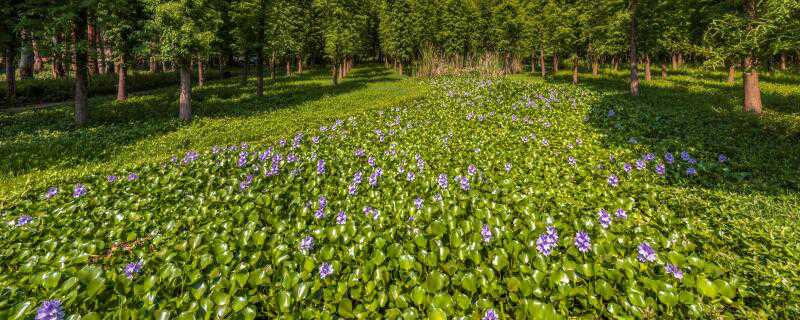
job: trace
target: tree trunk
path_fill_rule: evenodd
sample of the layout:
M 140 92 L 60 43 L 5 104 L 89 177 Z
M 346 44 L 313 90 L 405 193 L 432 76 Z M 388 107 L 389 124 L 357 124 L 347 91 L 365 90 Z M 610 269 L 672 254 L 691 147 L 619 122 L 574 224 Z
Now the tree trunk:
M 64 63 L 65 57 L 60 53 L 52 53 L 51 56 L 51 63 L 53 75 L 54 78 L 61 79 L 66 77 L 66 71 Z M 52 40 L 54 47 L 58 47 L 63 45 L 63 37 L 59 34 L 53 36 Z
M 296 55 L 296 64 L 297 72 L 298 74 L 302 74 L 303 70 L 302 57 L 302 55 L 299 51 Z
M 782 71 L 786 71 L 787 69 L 787 57 L 786 53 L 781 53 L 780 58 L 780 70 Z
M 757 70 L 754 66 L 754 62 L 752 57 L 748 57 L 745 61 L 746 69 L 744 75 L 744 112 L 753 112 L 757 114 L 761 114 L 762 107 L 761 94 Z
M 339 72 L 340 66 L 339 67 L 338 63 L 334 62 L 332 70 L 332 78 L 333 84 L 334 86 L 338 85 L 339 80 L 340 70 Z
M 539 61 L 540 69 L 541 76 L 544 77 L 546 76 L 545 61 L 545 57 L 544 48 L 542 47 L 540 47 Z
M 21 56 L 19 62 L 19 75 L 21 80 L 28 79 L 32 79 L 34 76 L 34 56 L 33 51 L 31 47 L 31 33 L 27 30 L 23 29 L 20 33 L 21 39 Z
M 734 83 L 735 81 L 735 67 L 734 63 L 731 63 L 729 67 L 727 83 Z
M 667 78 L 667 69 L 666 62 L 662 62 L 660 67 L 661 69 L 661 78 L 662 80 L 666 80 Z
M 630 71 L 630 92 L 632 96 L 639 96 L 639 86 L 637 58 L 637 50 L 636 46 L 637 38 L 637 18 L 636 11 L 637 13 L 638 0 L 630 0 L 630 5 L 629 9 L 631 14 L 630 28 L 629 33 L 629 49 Z
M 403 73 L 403 64 L 402 62 L 398 62 L 398 67 L 399 73 L 402 77 Z
M 291 76 L 291 56 L 287 56 L 287 58 L 285 62 L 286 74 L 287 78 L 289 76 Z
M 107 56 L 105 36 L 98 33 L 98 39 L 97 43 L 99 47 L 97 52 L 99 53 L 98 58 L 99 72 L 102 74 L 107 74 L 108 72 L 106 56 Z
M 677 70 L 678 66 L 678 60 L 676 52 L 671 54 L 672 64 L 672 68 L 673 70 Z
M 579 65 L 578 67 L 579 62 L 579 58 L 576 56 L 573 60 L 572 76 L 572 80 L 573 84 L 578 84 L 579 82 L 578 75 L 578 71 Z
M 192 73 L 190 59 L 186 59 L 181 62 L 179 67 L 180 71 L 180 87 L 179 110 L 179 115 L 181 120 L 186 121 L 190 121 L 192 116 L 191 111 L 191 75 Z
M 74 96 L 75 102 L 75 123 L 79 126 L 86 124 L 89 114 L 87 102 L 88 98 L 87 81 L 88 83 L 87 50 L 86 46 L 87 36 L 87 31 L 88 13 L 86 8 L 81 8 L 75 18 L 73 33 L 74 54 L 75 74 L 75 92 Z
M 678 67 L 683 67 L 681 66 L 685 63 L 684 62 L 683 54 L 679 52 L 678 55 Z
M 34 74 L 41 72 L 43 68 L 43 60 L 39 50 L 37 42 L 33 36 L 32 37 L 32 46 L 34 58 L 33 70 Z
M 651 62 L 650 57 L 651 56 L 647 55 L 645 57 L 645 79 L 646 81 L 650 81 L 652 80 L 651 73 Z
M 262 50 L 258 50 L 257 55 L 256 78 L 257 76 L 257 97 L 263 97 L 264 93 L 264 69 L 263 48 Z
M 158 62 L 155 57 L 150 57 L 149 60 L 149 72 L 152 73 L 158 73 L 159 71 L 159 66 Z
M 597 57 L 592 57 L 592 75 L 594 76 L 598 76 L 599 74 L 599 63 Z
M 612 59 L 613 69 L 614 71 L 618 71 L 619 70 L 620 58 L 616 56 Z
M 126 54 L 121 54 L 119 60 L 119 71 L 117 75 L 118 79 L 117 92 L 117 101 L 123 101 L 127 100 L 127 92 L 126 88 L 127 76 L 127 59 L 125 58 Z
M 271 79 L 275 80 L 275 66 L 276 54 L 273 48 L 271 55 L 270 64 Z
M 552 68 L 554 76 L 555 75 L 558 73 L 559 69 L 559 63 L 558 54 L 556 53 L 554 53 L 552 59 L 553 68 Z
M 16 49 L 15 42 L 12 38 L 10 45 L 6 47 L 5 54 L 6 90 L 6 94 L 7 104 L 10 108 L 16 105 L 16 72 L 15 67 Z
M 198 58 L 198 86 L 203 88 L 205 79 L 204 70 L 204 63 L 202 58 Z

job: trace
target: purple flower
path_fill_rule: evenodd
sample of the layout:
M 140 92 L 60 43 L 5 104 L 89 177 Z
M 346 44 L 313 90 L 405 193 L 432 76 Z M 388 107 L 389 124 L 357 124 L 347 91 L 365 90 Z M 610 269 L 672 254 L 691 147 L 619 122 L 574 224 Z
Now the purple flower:
M 344 211 L 340 211 L 337 215 L 336 219 L 336 223 L 340 225 L 345 224 L 347 220 L 347 216 Z
M 45 198 L 49 200 L 50 199 L 55 196 L 58 192 L 58 188 L 54 187 L 50 187 L 45 194 Z
M 279 144 L 282 148 L 283 147 L 286 145 L 286 140 L 285 138 L 281 138 L 283 139 L 279 140 Z
M 318 200 L 318 208 L 315 212 L 315 216 L 318 220 L 324 217 L 327 204 L 327 200 L 324 196 L 320 196 Z
M 365 150 L 362 148 L 360 148 L 355 151 L 355 156 L 358 157 L 363 157 L 365 154 Z
M 331 264 L 327 262 L 324 262 L 319 268 L 320 279 L 323 279 L 333 273 L 333 268 Z
M 298 156 L 292 153 L 289 153 L 286 158 L 286 162 L 291 163 L 296 162 L 299 158 Z M 315 158 L 314 154 L 312 154 L 312 158 Z
M 19 227 L 23 226 L 31 222 L 33 219 L 31 216 L 22 214 L 19 218 L 18 218 L 16 226 Z
M 471 164 L 468 167 L 468 173 L 470 176 L 475 174 L 477 171 L 477 169 L 475 165 Z
M 488 243 L 491 239 L 492 237 L 492 233 L 488 224 L 484 224 L 481 231 L 481 236 L 483 239 L 483 241 Z
M 110 183 L 114 183 L 117 179 L 118 178 L 114 175 L 111 175 L 107 176 L 107 181 Z
M 304 134 L 300 132 L 298 133 L 297 133 L 293 139 L 292 145 L 292 149 L 299 147 L 302 141 Z
M 655 170 L 657 174 L 661 176 L 665 175 L 665 173 L 666 169 L 664 164 L 663 163 L 659 163 L 658 165 L 657 163 Z
M 141 272 L 143 264 L 141 260 L 137 262 L 132 262 L 126 265 L 125 269 L 124 267 L 124 272 L 125 276 L 129 279 L 133 279 L 133 277 Z
M 65 315 L 61 305 L 61 301 L 57 300 L 44 300 L 41 306 L 37 309 L 37 313 L 34 320 L 60 320 L 64 319 Z
M 128 181 L 132 181 L 137 179 L 140 177 L 135 173 L 129 173 L 128 178 L 127 176 Z
M 84 185 L 79 183 L 75 185 L 73 193 L 73 197 L 76 198 L 80 197 L 86 194 L 87 191 Z
M 188 164 L 198 159 L 198 153 L 195 151 L 188 151 L 184 156 L 182 160 L 183 165 L 184 164 Z
M 368 163 L 371 167 L 375 167 L 375 158 L 372 156 L 371 155 L 368 159 Z
M 411 171 L 408 171 L 407 174 L 407 181 L 412 182 L 415 180 L 415 173 Z
M 498 316 L 493 309 L 492 310 L 491 308 L 486 311 L 484 317 L 483 316 L 482 320 L 497 320 L 499 319 Z
M 577 165 L 575 164 L 577 163 L 575 158 L 571 156 L 569 157 L 568 158 L 568 163 L 573 166 Z
M 648 262 L 654 262 L 657 258 L 655 251 L 653 250 L 647 242 L 642 242 L 638 247 L 638 260 L 643 263 Z
M 378 180 L 378 176 L 379 178 L 382 174 L 382 169 L 380 168 L 378 168 L 370 175 L 369 180 L 369 184 L 374 187 L 375 186 L 377 186 Z
M 421 172 L 423 171 L 425 166 L 425 162 L 423 158 L 418 154 L 415 154 L 415 158 L 417 162 L 417 167 L 419 172 Z
M 541 144 L 545 146 L 549 146 L 549 141 L 547 139 L 543 138 L 541 142 Z
M 362 177 L 363 175 L 361 171 L 358 171 L 354 174 L 353 179 L 353 184 L 356 185 L 360 184 L 362 181 Z
M 624 209 L 620 208 L 619 207 L 616 211 L 616 218 L 622 219 L 626 219 L 627 217 L 627 215 Z
M 369 206 L 365 206 L 363 209 L 365 216 L 369 216 L 372 212 L 374 210 L 370 207 Z
M 523 143 L 527 143 L 528 142 L 528 138 L 527 136 L 523 136 L 522 138 L 521 136 L 521 139 Z
M 671 274 L 677 279 L 681 281 L 683 277 L 683 273 L 680 269 L 680 268 L 672 264 L 666 264 L 665 266 L 665 270 L 667 274 Z
M 582 139 L 578 138 L 577 137 L 575 141 L 577 145 L 581 145 L 582 143 Z
M 666 153 L 664 156 L 665 160 L 667 164 L 673 164 L 674 160 L 674 156 L 670 153 Z
M 325 173 L 325 160 L 319 159 L 317 163 L 317 174 L 320 175 Z
M 609 109 L 607 115 L 609 117 L 613 117 L 615 115 L 615 111 L 613 109 Z
M 246 151 L 241 151 L 239 157 L 237 164 L 238 167 L 243 167 L 247 164 L 247 160 L 248 152 Z
M 692 158 L 690 154 L 686 151 L 682 151 L 680 154 L 681 159 L 685 161 L 689 161 Z
M 460 186 L 462 190 L 467 191 L 470 189 L 470 184 L 468 178 L 465 176 L 464 176 L 460 178 Z
M 655 155 L 652 153 L 646 153 L 643 159 L 646 161 L 651 161 L 655 160 Z
M 506 162 L 508 163 L 505 163 L 505 170 L 507 173 L 511 171 L 512 166 L 510 162 Z
M 417 210 L 421 210 L 423 206 L 423 199 L 419 197 L 418 197 L 414 200 L 414 204 Z
M 318 136 L 314 136 L 312 137 L 312 141 L 314 144 L 318 144 L 320 140 L 320 137 Z
M 576 232 L 575 241 L 575 245 L 578 249 L 579 251 L 583 253 L 588 252 L 591 248 L 591 241 L 589 236 L 588 233 L 584 232 L 585 231 L 581 231 L 577 233 Z
M 630 172 L 632 169 L 632 165 L 629 163 L 624 163 L 623 166 L 623 168 L 626 173 L 630 173 Z
M 351 183 L 348 187 L 348 194 L 351 195 L 355 195 L 357 192 L 357 184 L 353 183 Z
M 300 250 L 303 254 L 307 254 L 314 249 L 314 237 L 309 235 L 309 236 L 304 237 L 300 242 L 299 248 Z
M 448 187 L 448 178 L 446 174 L 440 174 L 438 177 L 438 183 L 441 189 L 447 189 Z
M 600 209 L 598 213 L 598 220 L 600 224 L 603 228 L 607 229 L 611 223 L 611 219 L 608 213 L 605 209 Z
M 636 162 L 636 166 L 637 170 L 642 170 L 646 168 L 646 162 L 643 160 L 637 160 Z
M 434 201 L 438 201 L 440 202 L 442 201 L 442 197 L 441 193 L 438 193 L 434 195 Z
M 723 154 L 719 154 L 718 157 L 718 161 L 721 163 L 727 162 L 728 160 L 727 156 Z
M 557 231 L 553 226 L 549 226 L 546 228 L 546 232 L 542 233 L 536 242 L 537 249 L 542 255 L 549 256 L 552 252 L 553 248 L 557 245 L 558 240 L 558 236 Z
M 251 184 L 253 180 L 253 175 L 247 175 L 244 180 L 242 180 L 239 184 L 240 190 L 244 190 L 248 188 Z
M 619 183 L 619 180 L 617 176 L 613 174 L 612 174 L 608 177 L 607 181 L 609 185 L 613 187 L 617 187 Z
M 686 170 L 686 174 L 690 176 L 692 176 L 697 175 L 697 171 L 694 167 L 690 167 Z

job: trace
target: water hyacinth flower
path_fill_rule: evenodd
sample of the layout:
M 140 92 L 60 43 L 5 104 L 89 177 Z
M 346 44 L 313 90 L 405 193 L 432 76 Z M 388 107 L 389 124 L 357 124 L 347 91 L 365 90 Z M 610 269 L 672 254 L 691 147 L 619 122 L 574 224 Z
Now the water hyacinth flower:
M 686 170 L 686 174 L 690 176 L 692 176 L 697 175 L 697 171 L 694 167 L 690 167 Z
M 315 212 L 315 216 L 318 220 L 324 217 L 327 204 L 327 200 L 325 196 L 320 196 L 318 200 L 318 208 Z
M 637 170 L 642 170 L 646 168 L 646 162 L 643 160 L 637 160 L 636 162 L 636 166 Z
M 108 177 L 107 175 L 107 180 L 109 183 L 113 183 L 116 182 L 117 178 L 115 175 L 109 175 Z
M 347 220 L 347 216 L 344 211 L 340 211 L 337 215 L 336 219 L 336 223 L 339 225 L 345 224 Z
M 548 140 L 543 138 L 541 142 L 542 145 L 545 146 L 549 146 L 549 142 Z
M 87 191 L 84 185 L 79 183 L 75 185 L 73 193 L 73 197 L 76 198 L 80 197 L 86 194 Z
M 355 184 L 356 185 L 361 183 L 362 181 L 362 177 L 363 175 L 361 171 L 358 171 L 354 174 L 353 179 L 353 184 Z
M 314 249 L 314 237 L 309 235 L 301 239 L 299 246 L 300 251 L 304 254 L 307 254 Z
M 123 271 L 125 275 L 128 279 L 133 279 L 133 277 L 140 273 L 142 269 L 143 263 L 143 261 L 139 260 L 140 261 L 128 263 L 125 267 Z
M 365 154 L 365 150 L 362 148 L 360 148 L 356 150 L 354 154 L 357 157 L 363 157 Z
M 582 145 L 582 141 L 583 143 L 582 139 L 578 138 L 576 138 L 575 141 L 577 145 Z
M 611 187 L 617 187 L 619 183 L 619 179 L 616 175 L 612 174 L 608 177 L 607 181 L 608 183 Z
M 127 176 L 128 181 L 132 181 L 137 179 L 140 177 L 135 173 L 129 173 L 128 178 Z
M 298 156 L 292 153 L 289 153 L 286 158 L 286 162 L 288 163 L 292 163 L 297 161 L 299 158 Z M 312 153 L 311 159 L 315 158 L 315 154 Z
M 441 193 L 438 193 L 434 195 L 434 201 L 439 201 L 440 203 L 443 199 Z
M 536 242 L 536 246 L 538 251 L 545 256 L 549 256 L 552 252 L 553 248 L 557 245 L 558 240 L 558 236 L 557 231 L 554 226 L 548 226 L 545 232 L 540 235 Z
M 425 167 L 425 162 L 423 158 L 418 154 L 416 154 L 415 157 L 417 161 L 417 168 L 419 172 L 423 172 Z
M 623 169 L 626 173 L 630 173 L 632 169 L 632 165 L 629 163 L 624 163 L 623 165 Z
M 727 156 L 723 154 L 719 154 L 718 157 L 718 161 L 721 163 L 727 162 L 728 160 Z
M 624 209 L 620 208 L 618 208 L 615 214 L 616 218 L 622 219 L 626 219 L 627 217 L 626 211 Z
M 325 172 L 325 160 L 321 159 L 319 159 L 317 163 L 317 174 L 320 175 L 324 174 Z
M 320 140 L 320 137 L 318 136 L 314 136 L 312 137 L 312 141 L 314 144 L 318 144 Z
M 509 173 L 512 167 L 511 163 L 510 162 L 506 162 L 504 167 L 506 172 Z
M 493 309 L 488 309 L 485 313 L 483 318 L 481 319 L 484 320 L 498 320 L 499 318 L 498 316 Z
M 467 191 L 470 189 L 470 184 L 468 178 L 465 176 L 464 176 L 460 178 L 460 186 L 462 190 Z
M 65 313 L 62 308 L 61 301 L 57 300 L 44 300 L 41 306 L 37 309 L 37 313 L 34 320 L 63 320 L 65 316 Z
M 615 111 L 613 109 L 609 109 L 607 115 L 609 117 L 613 117 L 615 115 Z
M 272 148 L 271 145 L 268 149 L 263 152 L 259 153 L 258 156 L 259 160 L 262 162 L 266 161 L 270 156 L 272 152 Z
M 304 134 L 300 132 L 298 133 L 297 133 L 293 139 L 292 144 L 292 149 L 297 148 L 299 147 L 302 141 Z
M 378 176 L 379 178 L 382 174 L 382 169 L 380 168 L 376 168 L 376 170 L 370 175 L 369 180 L 369 184 L 374 187 L 377 186 L 378 182 Z
M 195 151 L 188 151 L 184 156 L 182 160 L 182 164 L 188 164 L 198 159 L 198 153 Z
M 247 175 L 244 180 L 242 180 L 239 184 L 240 190 L 244 190 L 250 187 L 251 184 L 253 180 L 253 175 Z
M 589 236 L 588 233 L 584 232 L 585 231 L 581 231 L 577 233 L 576 232 L 575 241 L 575 245 L 578 250 L 583 253 L 585 253 L 591 250 L 591 241 Z
M 658 175 L 662 176 L 665 175 L 666 169 L 664 164 L 662 163 L 660 163 L 656 165 L 655 171 Z
M 568 159 L 568 163 L 573 166 L 575 166 L 577 163 L 575 158 L 571 156 L 569 156 Z
M 603 228 L 607 229 L 611 223 L 611 219 L 608 213 L 605 209 L 600 209 L 598 213 L 598 220 L 600 224 Z
M 655 160 L 655 155 L 652 153 L 648 153 L 644 155 L 643 159 L 646 161 L 651 161 Z
M 521 136 L 521 139 L 523 143 L 527 143 L 528 142 L 528 138 L 527 136 L 523 136 L 522 138 Z
M 331 264 L 327 262 L 324 262 L 319 268 L 320 279 L 324 279 L 333 273 L 333 268 Z
M 446 174 L 440 174 L 438 177 L 438 183 L 441 189 L 447 189 L 448 187 L 448 178 Z
M 666 264 L 665 267 L 665 272 L 674 276 L 675 279 L 682 280 L 683 278 L 683 273 L 680 269 L 680 268 L 672 264 Z
M 419 197 L 418 197 L 414 200 L 414 204 L 417 210 L 421 210 L 423 206 L 423 199 Z
M 483 240 L 483 241 L 488 243 L 491 239 L 492 237 L 492 233 L 488 224 L 484 224 L 480 233 Z
M 667 164 L 673 164 L 674 162 L 674 155 L 673 157 L 672 153 L 666 153 L 664 156 L 664 158 Z
M 687 160 L 691 159 L 691 155 L 686 151 L 682 151 L 680 154 L 681 159 L 685 161 L 689 161 Z
M 375 167 L 375 158 L 372 156 L 371 155 L 368 159 L 368 163 L 371 167 Z
M 45 196 L 45 198 L 49 200 L 50 199 L 56 195 L 57 195 L 58 191 L 58 188 L 54 187 L 49 187 L 44 196 Z
M 406 177 L 407 181 L 412 182 L 415 180 L 415 173 L 411 171 L 408 171 Z
M 639 261 L 643 263 L 648 262 L 654 262 L 657 258 L 657 256 L 655 252 L 650 245 L 646 242 L 642 242 L 638 247 L 638 255 L 637 257 Z
M 24 226 L 25 225 L 31 222 L 33 219 L 31 216 L 27 215 L 21 215 L 18 219 L 16 225 L 18 227 Z
M 475 174 L 477 171 L 477 169 L 475 165 L 474 164 L 470 164 L 467 171 L 470 176 Z

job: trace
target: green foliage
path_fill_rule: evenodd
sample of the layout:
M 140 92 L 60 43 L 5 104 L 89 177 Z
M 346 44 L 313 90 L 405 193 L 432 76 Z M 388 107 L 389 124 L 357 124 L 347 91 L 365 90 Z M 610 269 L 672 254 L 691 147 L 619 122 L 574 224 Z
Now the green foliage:
M 210 0 L 153 0 L 156 4 L 153 23 L 160 36 L 161 55 L 168 59 L 187 66 L 194 56 L 211 50 L 211 46 L 214 42 L 214 37 L 220 21 L 219 13 L 211 9 Z

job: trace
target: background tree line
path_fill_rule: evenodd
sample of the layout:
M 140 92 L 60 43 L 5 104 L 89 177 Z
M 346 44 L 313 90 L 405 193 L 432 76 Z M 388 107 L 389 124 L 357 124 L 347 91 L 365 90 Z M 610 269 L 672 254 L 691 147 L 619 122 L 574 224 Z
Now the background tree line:
M 255 73 L 257 95 L 264 95 L 264 77 L 301 72 L 309 63 L 329 66 L 334 85 L 347 76 L 355 61 L 379 61 L 403 74 L 426 76 L 477 68 L 497 73 L 534 72 L 545 77 L 564 68 L 571 69 L 573 83 L 578 83 L 581 67 L 598 76 L 604 64 L 617 71 L 624 62 L 631 66 L 631 93 L 637 96 L 640 68 L 645 82 L 652 79 L 652 69 L 657 67 L 662 78 L 687 63 L 729 70 L 729 82 L 734 82 L 735 69 L 744 71 L 745 110 L 761 112 L 757 70 L 786 70 L 800 59 L 800 1 L 791 0 L 359 0 L 0 0 L 0 41 L 6 77 L 6 99 L 9 105 L 15 105 L 16 78 L 29 79 L 38 74 L 58 79 L 68 78 L 74 80 L 75 121 L 79 126 L 88 120 L 88 80 L 96 75 L 115 74 L 118 101 L 127 99 L 128 75 L 133 68 L 154 73 L 174 71 L 180 76 L 180 118 L 190 120 L 192 78 L 202 87 L 208 67 L 223 71 L 230 66 L 242 67 L 244 76 Z

